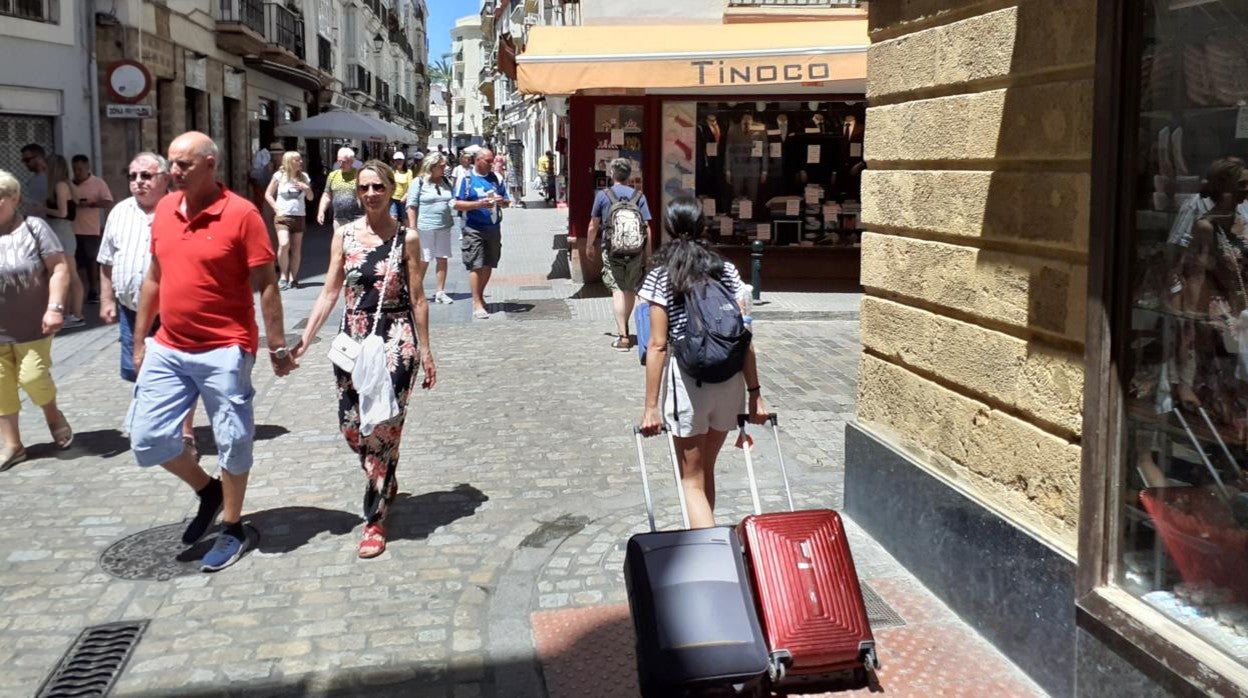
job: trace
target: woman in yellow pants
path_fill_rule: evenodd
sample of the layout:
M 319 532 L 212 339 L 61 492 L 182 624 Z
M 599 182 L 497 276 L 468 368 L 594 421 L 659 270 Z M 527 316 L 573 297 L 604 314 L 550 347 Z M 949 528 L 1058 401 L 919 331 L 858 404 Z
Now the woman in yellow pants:
M 20 184 L 12 174 L 0 169 L 0 472 L 26 459 L 19 428 L 20 399 L 18 391 L 19 385 L 37 406 L 41 407 L 55 443 L 60 449 L 69 448 L 74 432 L 56 404 L 56 388 L 50 373 L 52 336 L 62 326 L 69 281 L 69 266 L 55 233 L 42 219 L 24 216 L 18 211 L 21 194 Z

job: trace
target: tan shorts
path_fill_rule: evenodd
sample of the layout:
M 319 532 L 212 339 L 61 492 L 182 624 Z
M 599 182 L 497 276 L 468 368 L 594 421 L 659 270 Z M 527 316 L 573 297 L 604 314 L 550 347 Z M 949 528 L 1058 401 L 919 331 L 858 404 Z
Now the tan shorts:
M 286 228 L 290 234 L 301 234 L 305 232 L 306 228 L 306 219 L 301 216 L 275 216 L 274 221 L 275 228 Z

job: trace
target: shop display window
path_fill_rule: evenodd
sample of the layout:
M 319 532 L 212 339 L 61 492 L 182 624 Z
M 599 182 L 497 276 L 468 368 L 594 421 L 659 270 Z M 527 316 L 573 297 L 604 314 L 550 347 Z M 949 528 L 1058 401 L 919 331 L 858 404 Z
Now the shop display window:
M 644 117 L 644 109 L 642 104 L 601 104 L 594 107 L 594 128 L 596 143 L 594 153 L 594 177 L 596 190 L 606 188 L 611 182 L 608 170 L 610 162 L 618 157 L 630 160 L 633 174 L 627 184 L 637 189 L 642 189 Z
M 1127 317 L 1119 319 L 1125 340 L 1117 343 L 1126 397 L 1113 582 L 1241 663 L 1248 662 L 1248 437 L 1248 168 L 1248 0 L 1154 0 L 1146 4 L 1140 60 L 1134 218 L 1126 253 Z
M 698 102 L 666 102 L 663 107 L 662 188 L 664 203 L 681 194 L 699 198 L 707 220 L 709 239 L 718 244 L 745 245 L 757 240 L 776 246 L 859 246 L 859 189 L 864 165 L 862 140 L 865 110 L 861 103 L 826 101 L 778 101 Z

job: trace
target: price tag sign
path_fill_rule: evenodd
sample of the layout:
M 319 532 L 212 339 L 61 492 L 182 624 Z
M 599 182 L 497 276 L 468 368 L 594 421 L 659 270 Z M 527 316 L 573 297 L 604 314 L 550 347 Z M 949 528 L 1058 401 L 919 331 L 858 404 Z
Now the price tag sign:
M 611 129 L 611 136 L 610 141 L 611 145 L 620 146 L 624 145 L 624 130 L 619 128 Z
M 739 218 L 746 220 L 753 218 L 752 201 L 746 200 L 739 201 Z
M 704 216 L 711 217 L 716 216 L 716 203 L 714 199 L 709 198 L 705 198 L 702 200 L 703 212 Z
M 785 209 L 785 216 L 796 216 L 800 215 L 800 207 L 802 202 L 799 200 L 786 200 Z
M 782 143 L 778 142 L 770 143 L 770 157 L 777 158 L 782 156 Z
M 821 145 L 808 145 L 807 160 L 808 164 L 816 164 L 820 162 L 821 158 Z
M 681 179 L 681 184 L 682 188 L 690 190 L 694 189 L 696 185 L 694 174 L 682 174 Z
M 729 237 L 733 235 L 733 220 L 728 217 L 721 217 L 719 220 L 719 229 L 721 237 Z
M 849 156 L 853 158 L 862 157 L 863 149 L 863 143 L 851 143 L 849 147 Z
M 769 224 L 765 223 L 758 223 L 756 230 L 756 239 L 763 241 L 771 241 L 771 228 Z
M 756 141 L 752 143 L 751 156 L 754 157 L 760 158 L 764 155 L 763 148 L 764 145 L 762 141 Z
M 718 157 L 718 142 L 708 142 L 705 147 L 705 153 L 707 157 Z
M 1235 139 L 1243 139 L 1248 138 L 1248 106 L 1239 106 L 1237 113 L 1235 135 Z

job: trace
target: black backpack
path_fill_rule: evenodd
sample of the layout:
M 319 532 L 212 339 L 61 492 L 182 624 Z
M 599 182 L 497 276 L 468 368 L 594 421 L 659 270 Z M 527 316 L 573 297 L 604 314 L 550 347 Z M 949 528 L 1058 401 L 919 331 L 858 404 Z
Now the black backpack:
M 720 280 L 711 278 L 696 283 L 685 295 L 684 302 L 688 320 L 683 334 L 674 340 L 674 355 L 681 369 L 696 380 L 697 384 L 725 382 L 742 370 L 753 335 L 745 326 L 741 309 L 735 298 Z

